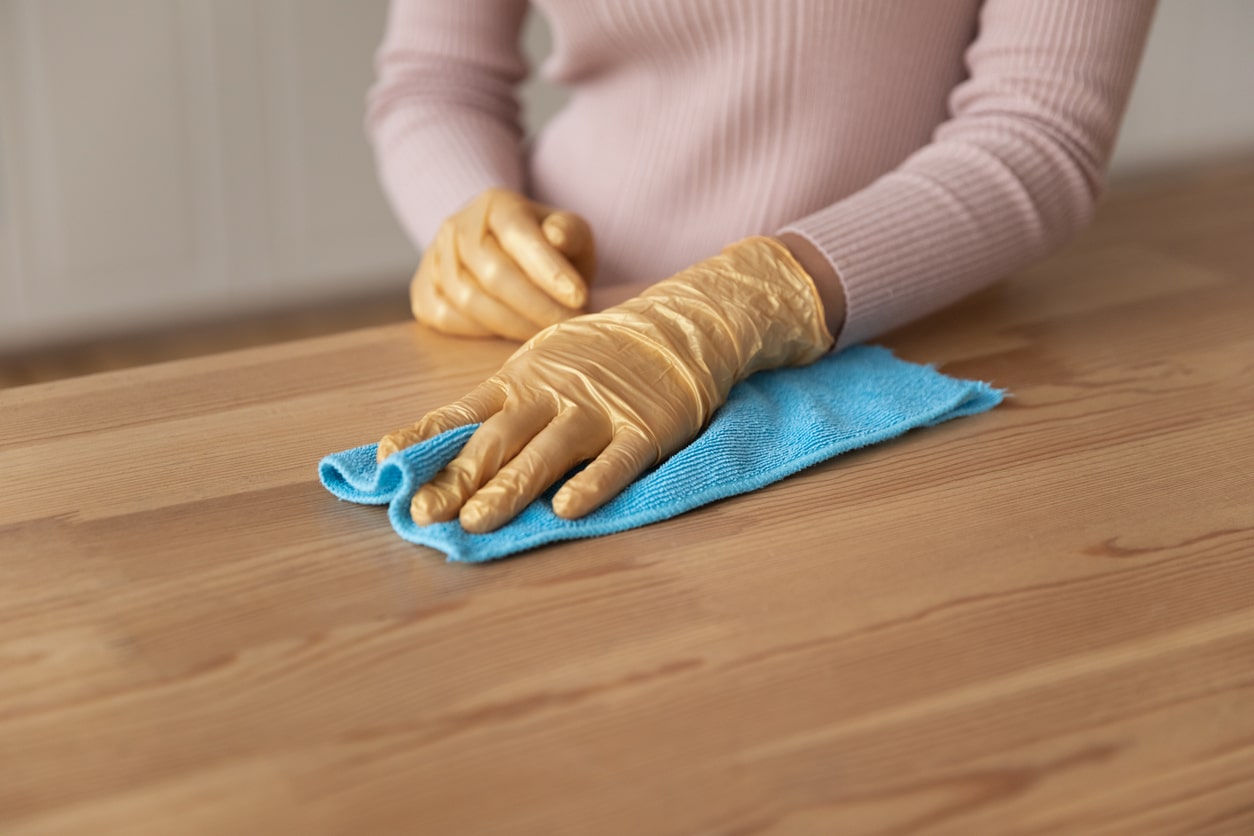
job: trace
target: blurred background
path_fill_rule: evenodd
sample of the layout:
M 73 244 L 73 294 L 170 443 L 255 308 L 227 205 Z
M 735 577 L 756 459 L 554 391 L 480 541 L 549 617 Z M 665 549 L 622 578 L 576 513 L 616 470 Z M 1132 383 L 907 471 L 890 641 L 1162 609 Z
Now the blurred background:
M 363 127 L 365 93 L 372 80 L 372 56 L 383 30 L 388 0 L 0 0 L 0 387 L 409 317 L 405 288 L 418 256 L 392 218 L 379 189 Z M 1254 162 L 1254 2 L 1247 0 L 1162 0 L 1113 166 L 1115 182 L 1242 161 Z M 523 90 L 529 129 L 534 131 L 563 101 L 562 93 L 534 79 Z M 537 66 L 549 49 L 543 18 L 533 13 L 525 34 L 525 48 Z

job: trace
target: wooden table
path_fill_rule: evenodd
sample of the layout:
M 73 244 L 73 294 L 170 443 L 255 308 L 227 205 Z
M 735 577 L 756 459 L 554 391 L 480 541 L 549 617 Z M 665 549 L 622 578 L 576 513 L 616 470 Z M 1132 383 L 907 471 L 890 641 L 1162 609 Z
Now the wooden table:
M 950 311 L 885 339 L 903 356 L 1009 388 L 1015 396 L 998 409 L 838 459 L 765 490 L 636 531 L 481 566 L 451 565 L 393 535 L 381 511 L 333 501 L 315 481 L 321 454 L 371 440 L 467 390 L 506 357 L 509 346 L 443 340 L 401 325 L 0 392 L 0 832 L 45 834 L 687 833 L 1254 833 L 1254 175 L 1248 169 L 1119 192 L 1077 246 Z

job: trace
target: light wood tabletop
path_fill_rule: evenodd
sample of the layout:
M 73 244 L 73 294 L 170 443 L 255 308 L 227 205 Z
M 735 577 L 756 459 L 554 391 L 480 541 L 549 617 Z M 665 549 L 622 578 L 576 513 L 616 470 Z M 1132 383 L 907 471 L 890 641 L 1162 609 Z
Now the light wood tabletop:
M 762 491 L 614 537 L 558 545 L 488 565 L 456 565 L 394 536 L 381 509 L 336 502 L 316 482 L 322 454 L 370 441 L 466 391 L 504 360 L 511 346 L 441 339 L 402 324 L 0 392 L 0 826 L 3 834 L 366 834 L 370 833 L 783 834 L 1254 833 L 1254 172 L 1240 169 L 1122 190 L 1105 204 L 1094 227 L 1064 253 L 884 341 L 903 357 L 1008 388 L 1014 396 L 999 408 L 836 459 Z

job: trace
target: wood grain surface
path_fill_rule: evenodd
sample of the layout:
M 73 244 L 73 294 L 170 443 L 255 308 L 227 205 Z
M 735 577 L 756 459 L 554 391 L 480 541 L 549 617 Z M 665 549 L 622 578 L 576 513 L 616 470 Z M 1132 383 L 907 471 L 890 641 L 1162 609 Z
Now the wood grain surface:
M 0 389 L 149 364 L 346 331 L 369 326 L 402 322 L 410 319 L 406 277 L 398 275 L 395 292 L 346 298 L 299 307 L 203 321 L 176 322 L 161 328 L 131 333 L 100 335 L 93 339 L 0 355 Z
M 336 502 L 315 481 L 321 454 L 371 440 L 468 390 L 507 356 L 510 345 L 443 340 L 404 324 L 0 392 L 0 834 L 557 834 L 1252 834 L 1254 823 L 1254 170 L 1238 169 L 1122 191 L 1105 205 L 1094 228 L 1066 252 L 884 342 L 905 357 L 1011 389 L 1002 407 L 837 459 L 770 488 L 639 530 L 481 566 L 454 565 L 393 535 L 381 510 Z

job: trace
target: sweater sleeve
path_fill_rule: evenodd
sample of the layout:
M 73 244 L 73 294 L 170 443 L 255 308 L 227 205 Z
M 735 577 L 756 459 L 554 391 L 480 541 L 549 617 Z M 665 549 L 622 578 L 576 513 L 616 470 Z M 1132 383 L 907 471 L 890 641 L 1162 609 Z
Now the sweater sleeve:
M 521 145 L 523 133 L 515 87 L 527 74 L 527 65 L 519 46 L 520 30 L 528 6 L 524 0 L 392 0 L 384 40 L 376 56 L 377 79 L 369 94 L 366 122 L 383 188 L 409 237 L 420 247 L 430 241 L 443 220 L 489 186 L 522 190 L 524 181 Z
M 836 348 L 863 341 L 949 304 L 1062 245 L 1091 219 L 1153 14 L 1155 0 L 986 0 L 980 14 L 978 35 L 966 54 L 968 77 L 950 94 L 950 118 L 937 129 L 931 142 L 869 186 L 782 229 L 808 239 L 828 258 L 844 288 L 847 315 Z

